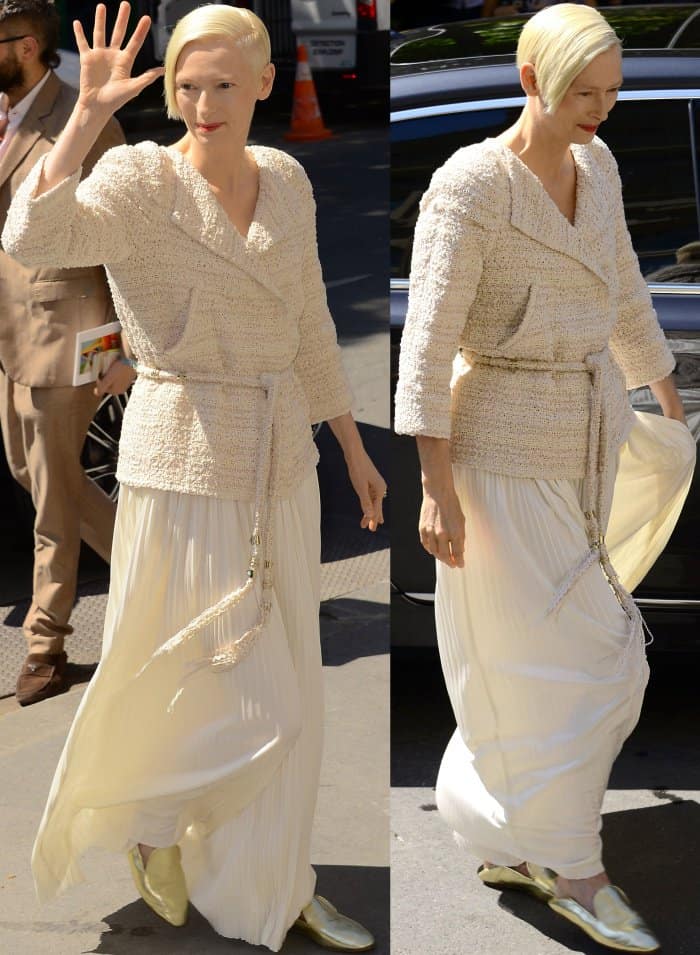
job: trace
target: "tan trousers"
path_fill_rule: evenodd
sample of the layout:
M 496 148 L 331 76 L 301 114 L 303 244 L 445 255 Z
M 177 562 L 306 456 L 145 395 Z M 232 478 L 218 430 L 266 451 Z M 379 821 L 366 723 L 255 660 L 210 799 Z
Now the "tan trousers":
M 106 561 L 110 559 L 116 505 L 85 474 L 79 460 L 86 433 L 99 401 L 92 393 L 92 385 L 77 387 L 32 388 L 16 383 L 0 371 L 0 420 L 8 465 L 15 479 L 31 494 L 36 512 L 32 604 L 22 626 L 31 652 L 57 653 L 63 650 L 64 637 L 72 632 L 69 620 L 75 600 L 81 537 Z

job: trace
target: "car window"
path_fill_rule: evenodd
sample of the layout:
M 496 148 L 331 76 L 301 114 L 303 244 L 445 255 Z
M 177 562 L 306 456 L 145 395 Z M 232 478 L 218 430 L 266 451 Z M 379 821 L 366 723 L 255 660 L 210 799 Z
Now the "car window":
M 600 133 L 616 157 L 621 175 L 627 222 L 643 273 L 655 281 L 687 281 L 659 271 L 676 265 L 678 250 L 699 238 L 697 184 L 695 180 L 691 140 L 692 117 L 696 127 L 695 143 L 700 142 L 700 109 L 691 110 L 687 99 L 673 100 L 625 100 L 618 103 Z M 391 257 L 393 277 L 408 278 L 413 234 L 420 198 L 427 187 L 433 171 L 457 149 L 498 134 L 513 123 L 520 111 L 520 106 L 483 109 L 467 112 L 397 121 L 392 124 L 392 160 Z
M 686 27 L 681 30 L 674 43 L 675 48 L 682 49 L 700 49 L 700 16 L 696 14 L 689 21 Z
M 423 63 L 479 57 L 514 55 L 522 28 L 531 14 L 499 17 L 474 21 L 439 23 L 424 30 L 406 34 L 395 43 L 391 58 L 393 64 Z M 700 49 L 700 20 L 696 4 L 643 7 L 637 9 L 617 8 L 604 4 L 600 11 L 621 38 L 625 49 Z
M 604 127 L 602 135 L 616 157 L 621 175 L 627 222 L 643 273 L 651 277 L 658 269 L 675 264 L 677 249 L 698 238 L 698 212 L 691 138 L 691 114 L 687 99 L 678 100 L 628 101 L 618 103 Z

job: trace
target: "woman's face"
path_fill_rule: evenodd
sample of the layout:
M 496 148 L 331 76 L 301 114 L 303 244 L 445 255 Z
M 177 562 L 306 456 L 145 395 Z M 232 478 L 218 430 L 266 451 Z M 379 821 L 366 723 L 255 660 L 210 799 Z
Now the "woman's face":
M 607 118 L 617 99 L 618 92 L 622 82 L 622 60 L 620 48 L 615 46 L 600 54 L 575 78 L 565 94 L 558 108 L 550 117 L 561 137 L 571 143 L 585 144 L 590 142 L 600 126 Z
M 274 76 L 274 67 L 268 64 L 261 73 L 253 68 L 251 60 L 234 41 L 224 36 L 203 38 L 186 44 L 178 59 L 175 71 L 175 96 L 177 106 L 190 134 L 204 146 L 224 140 L 246 141 L 255 105 L 258 99 L 265 99 L 270 93 Z

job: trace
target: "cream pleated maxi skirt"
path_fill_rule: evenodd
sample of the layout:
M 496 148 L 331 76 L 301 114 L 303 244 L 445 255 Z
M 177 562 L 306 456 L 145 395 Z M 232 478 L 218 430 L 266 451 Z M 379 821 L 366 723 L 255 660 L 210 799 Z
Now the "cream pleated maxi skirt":
M 555 591 L 588 549 L 582 509 L 582 481 L 519 479 L 455 464 L 455 484 L 466 518 L 465 568 L 453 570 L 437 562 L 436 622 L 442 666 L 457 725 L 441 762 L 436 793 L 439 812 L 472 853 L 495 864 L 514 865 L 527 861 L 550 867 L 569 879 L 587 878 L 602 870 L 600 830 L 602 802 L 614 758 L 638 720 L 648 673 L 642 642 L 629 643 L 629 621 L 597 562 L 589 568 L 550 617 L 545 612 Z M 614 568 L 628 591 L 638 584 L 664 547 L 677 520 L 690 485 L 696 453 L 694 440 L 684 424 L 655 415 L 640 413 L 620 454 L 606 539 Z
M 155 651 L 191 619 L 246 580 L 253 523 L 252 504 L 122 486 L 118 505 L 102 658 L 76 715 L 57 768 L 31 861 L 38 895 L 43 900 L 82 880 L 78 859 L 92 845 L 124 853 L 137 842 L 159 847 L 180 843 L 190 899 L 219 934 L 279 950 L 289 927 L 313 896 L 316 877 L 310 865 L 310 838 L 320 770 L 323 713 L 319 629 L 320 516 L 316 473 L 307 478 L 293 497 L 274 503 L 274 596 L 270 620 L 249 655 L 233 668 L 217 672 L 201 664 L 202 658 L 243 633 L 257 620 L 257 594 L 249 597 L 172 653 L 154 657 Z

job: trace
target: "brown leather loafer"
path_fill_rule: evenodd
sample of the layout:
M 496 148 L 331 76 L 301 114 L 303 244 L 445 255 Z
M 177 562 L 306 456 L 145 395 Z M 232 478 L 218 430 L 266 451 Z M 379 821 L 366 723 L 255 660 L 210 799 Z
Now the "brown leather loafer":
M 30 653 L 25 660 L 19 675 L 16 688 L 16 697 L 19 704 L 23 706 L 27 706 L 59 694 L 68 689 L 68 685 L 65 674 L 67 663 L 67 656 L 65 652 L 55 654 L 43 653 Z

